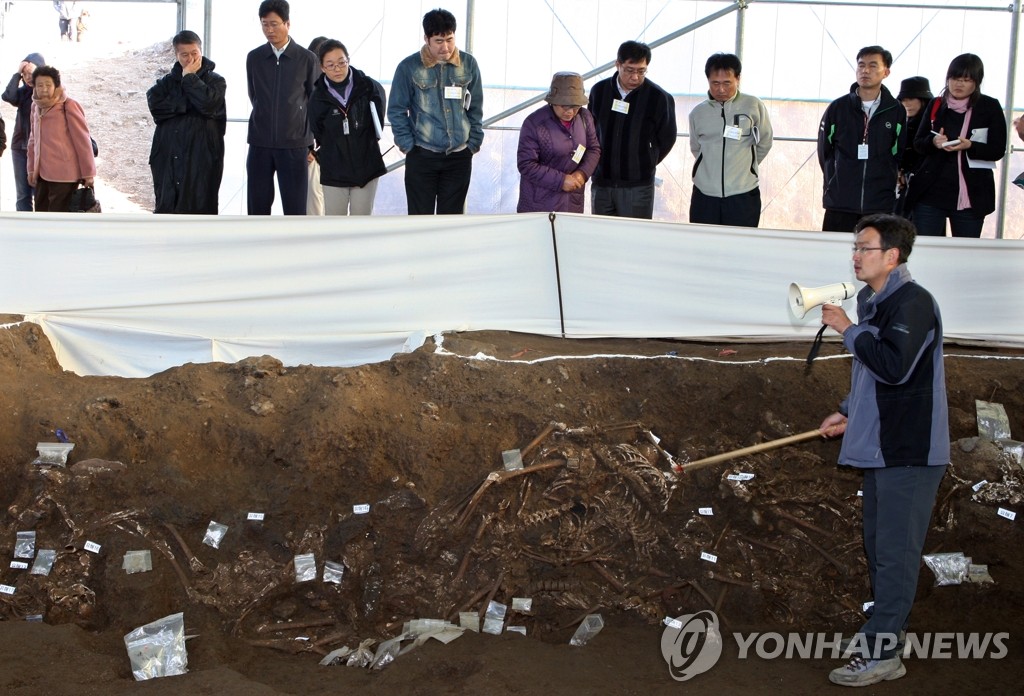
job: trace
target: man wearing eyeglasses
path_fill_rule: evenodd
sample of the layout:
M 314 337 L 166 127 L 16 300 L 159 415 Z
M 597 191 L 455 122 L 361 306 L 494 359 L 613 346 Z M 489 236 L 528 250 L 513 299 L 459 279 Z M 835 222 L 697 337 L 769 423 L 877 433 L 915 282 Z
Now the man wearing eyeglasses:
M 854 325 L 840 306 L 822 305 L 822 322 L 842 335 L 843 344 L 853 357 L 850 392 L 837 411 L 823 420 L 820 429 L 825 437 L 843 436 L 838 464 L 863 469 L 863 536 L 874 603 L 867 619 L 850 642 L 851 662 L 830 672 L 829 681 L 843 686 L 864 686 L 901 677 L 907 672 L 900 659 L 899 635 L 906 629 L 917 586 L 920 560 L 938 488 L 951 457 L 944 371 L 942 324 L 938 305 L 930 294 L 914 282 L 906 265 L 916 234 L 913 224 L 901 216 L 880 214 L 864 217 L 857 223 L 853 259 L 856 278 L 867 284 L 857 295 L 858 322 Z
M 648 45 L 634 41 L 625 41 L 618 49 L 615 75 L 595 83 L 589 95 L 589 109 L 594 116 L 602 155 L 592 181 L 592 210 L 593 214 L 649 219 L 653 217 L 656 166 L 668 155 L 676 141 L 676 118 L 674 97 L 646 77 L 652 53 Z
M 313 139 L 307 119 L 308 101 L 320 72 L 319 61 L 315 55 L 289 38 L 290 10 L 288 0 L 264 0 L 259 7 L 260 22 L 267 43 L 249 52 L 246 59 L 247 86 L 252 108 L 248 126 L 247 185 L 247 207 L 249 215 L 269 215 L 274 199 L 274 176 L 276 172 L 284 215 L 306 215 L 308 185 L 307 170 Z
M 906 144 L 906 111 L 881 82 L 889 75 L 893 59 L 891 53 L 880 46 L 868 46 L 857 53 L 856 80 L 849 93 L 832 102 L 827 108 L 820 123 L 817 147 L 819 163 L 824 175 L 823 205 L 825 212 L 822 227 L 824 231 L 851 232 L 861 216 L 873 213 L 892 213 L 895 208 L 899 167 Z

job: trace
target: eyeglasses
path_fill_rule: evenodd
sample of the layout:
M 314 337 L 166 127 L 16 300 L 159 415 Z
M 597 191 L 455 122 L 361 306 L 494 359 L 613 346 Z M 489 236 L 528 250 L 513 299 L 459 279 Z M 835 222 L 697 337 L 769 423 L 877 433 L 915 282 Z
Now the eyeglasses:
M 880 250 L 884 251 L 888 249 L 884 247 L 870 247 L 854 245 L 852 249 L 853 254 L 856 255 L 861 256 L 867 252 L 871 251 Z
M 649 70 L 645 68 L 640 68 L 622 67 L 622 71 L 626 74 L 631 76 L 644 77 Z
M 342 61 L 335 63 L 327 63 L 323 64 L 324 70 L 334 70 L 343 68 L 348 65 L 349 65 L 349 61 Z

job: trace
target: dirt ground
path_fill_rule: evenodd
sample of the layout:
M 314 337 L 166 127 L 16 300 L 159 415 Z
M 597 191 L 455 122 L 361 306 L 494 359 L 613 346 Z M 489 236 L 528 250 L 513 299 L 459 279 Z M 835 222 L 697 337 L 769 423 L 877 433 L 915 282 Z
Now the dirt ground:
M 733 632 L 853 632 L 869 594 L 859 535 L 859 475 L 835 465 L 839 443 L 814 439 L 667 478 L 670 457 L 685 462 L 810 430 L 837 404 L 848 385 L 849 360 L 833 342 L 810 370 L 804 368 L 807 344 L 708 344 L 668 341 L 575 341 L 497 332 L 455 335 L 384 363 L 356 368 L 284 367 L 271 356 L 229 364 L 184 365 L 146 379 L 81 377 L 62 371 L 38 325 L 16 322 L 0 338 L 0 551 L 12 559 L 17 531 L 36 531 L 36 548 L 58 551 L 50 575 L 0 568 L 0 583 L 16 589 L 0 596 L 0 691 L 7 694 L 217 693 L 221 694 L 434 693 L 675 693 L 685 687 L 671 678 L 660 648 L 663 618 L 716 607 L 727 639 L 720 663 L 687 685 L 720 693 L 819 693 L 837 659 L 739 659 Z M 1024 676 L 1021 524 L 996 515 L 999 508 L 1023 513 L 1022 470 L 993 443 L 976 440 L 975 398 L 1003 403 L 1016 436 L 1024 429 L 1024 352 L 946 348 L 954 460 L 941 488 L 926 551 L 961 551 L 989 568 L 995 584 L 933 587 L 933 573 L 923 567 L 911 630 L 1010 632 L 1005 659 L 907 660 L 907 677 L 867 692 L 1005 693 Z M 526 635 L 468 633 L 447 645 L 432 640 L 379 670 L 317 664 L 327 650 L 396 636 L 412 618 L 450 618 L 516 597 L 532 598 L 531 612 L 511 612 L 505 624 L 525 626 Z M 189 674 L 135 683 L 122 637 L 134 628 L 179 611 L 184 613 Z M 75 444 L 66 468 L 34 466 L 36 442 L 53 442 L 58 428 Z M 478 489 L 492 471 L 504 471 L 502 452 L 519 448 L 531 472 Z M 606 627 L 584 647 L 569 646 L 569 638 L 586 613 L 601 613 Z M 150 550 L 153 570 L 128 575 L 121 562 L 128 550 Z M 315 554 L 316 580 L 296 582 L 294 556 Z M 202 543 L 211 520 L 229 527 L 218 549 Z M 344 568 L 340 585 L 322 581 L 325 560 Z

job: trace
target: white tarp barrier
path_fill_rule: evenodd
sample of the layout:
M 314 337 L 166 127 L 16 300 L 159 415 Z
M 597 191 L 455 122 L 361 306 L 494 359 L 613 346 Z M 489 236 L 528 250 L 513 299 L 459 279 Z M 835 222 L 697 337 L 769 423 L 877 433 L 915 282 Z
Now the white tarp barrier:
M 43 326 L 62 366 L 77 373 L 146 376 L 186 362 L 235 361 L 248 356 L 270 354 L 289 364 L 344 366 L 380 361 L 420 346 L 426 336 L 444 331 L 494 329 L 551 335 L 575 337 L 725 337 L 810 338 L 820 325 L 818 309 L 798 321 L 788 311 L 788 286 L 792 281 L 808 287 L 853 280 L 849 234 L 737 229 L 559 214 L 554 222 L 556 245 L 547 215 L 332 218 L 146 216 L 9 214 L 0 217 L 0 314 L 19 314 Z M 939 299 L 948 336 L 1024 345 L 1024 242 L 1016 240 L 921 239 L 917 243 L 909 265 L 914 276 Z
M 389 359 L 394 353 L 416 349 L 428 335 L 451 329 L 491 329 L 558 334 L 560 326 L 551 226 L 546 216 L 501 216 L 332 218 L 141 216 L 13 214 L 0 217 L 0 313 L 22 314 L 43 327 L 63 367 L 77 373 L 146 376 L 186 362 L 235 361 L 247 356 L 271 354 L 287 364 L 352 365 Z
M 555 221 L 566 333 L 573 336 L 673 337 L 726 336 L 788 338 L 813 335 L 820 326 L 820 310 L 814 309 L 799 321 L 789 312 L 788 289 L 791 282 L 808 287 L 855 280 L 851 258 L 853 234 L 718 227 L 561 215 Z M 937 297 L 947 337 L 1009 343 L 1024 343 L 1024 244 L 1021 240 L 967 239 L 918 237 L 908 264 L 914 279 Z M 844 305 L 855 321 L 855 303 L 851 300 Z

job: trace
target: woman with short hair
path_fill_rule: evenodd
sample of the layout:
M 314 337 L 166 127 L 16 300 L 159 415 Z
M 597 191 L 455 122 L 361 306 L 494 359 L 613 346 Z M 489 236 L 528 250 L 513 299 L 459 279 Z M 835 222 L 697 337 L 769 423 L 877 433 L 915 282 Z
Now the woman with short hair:
M 91 136 L 81 104 L 68 97 L 57 69 L 51 66 L 40 66 L 33 73 L 33 103 L 31 111 L 31 128 L 27 152 L 29 185 L 35 187 L 35 208 L 37 212 L 68 212 L 73 195 L 80 182 L 89 188 L 93 185 L 96 169 Z

